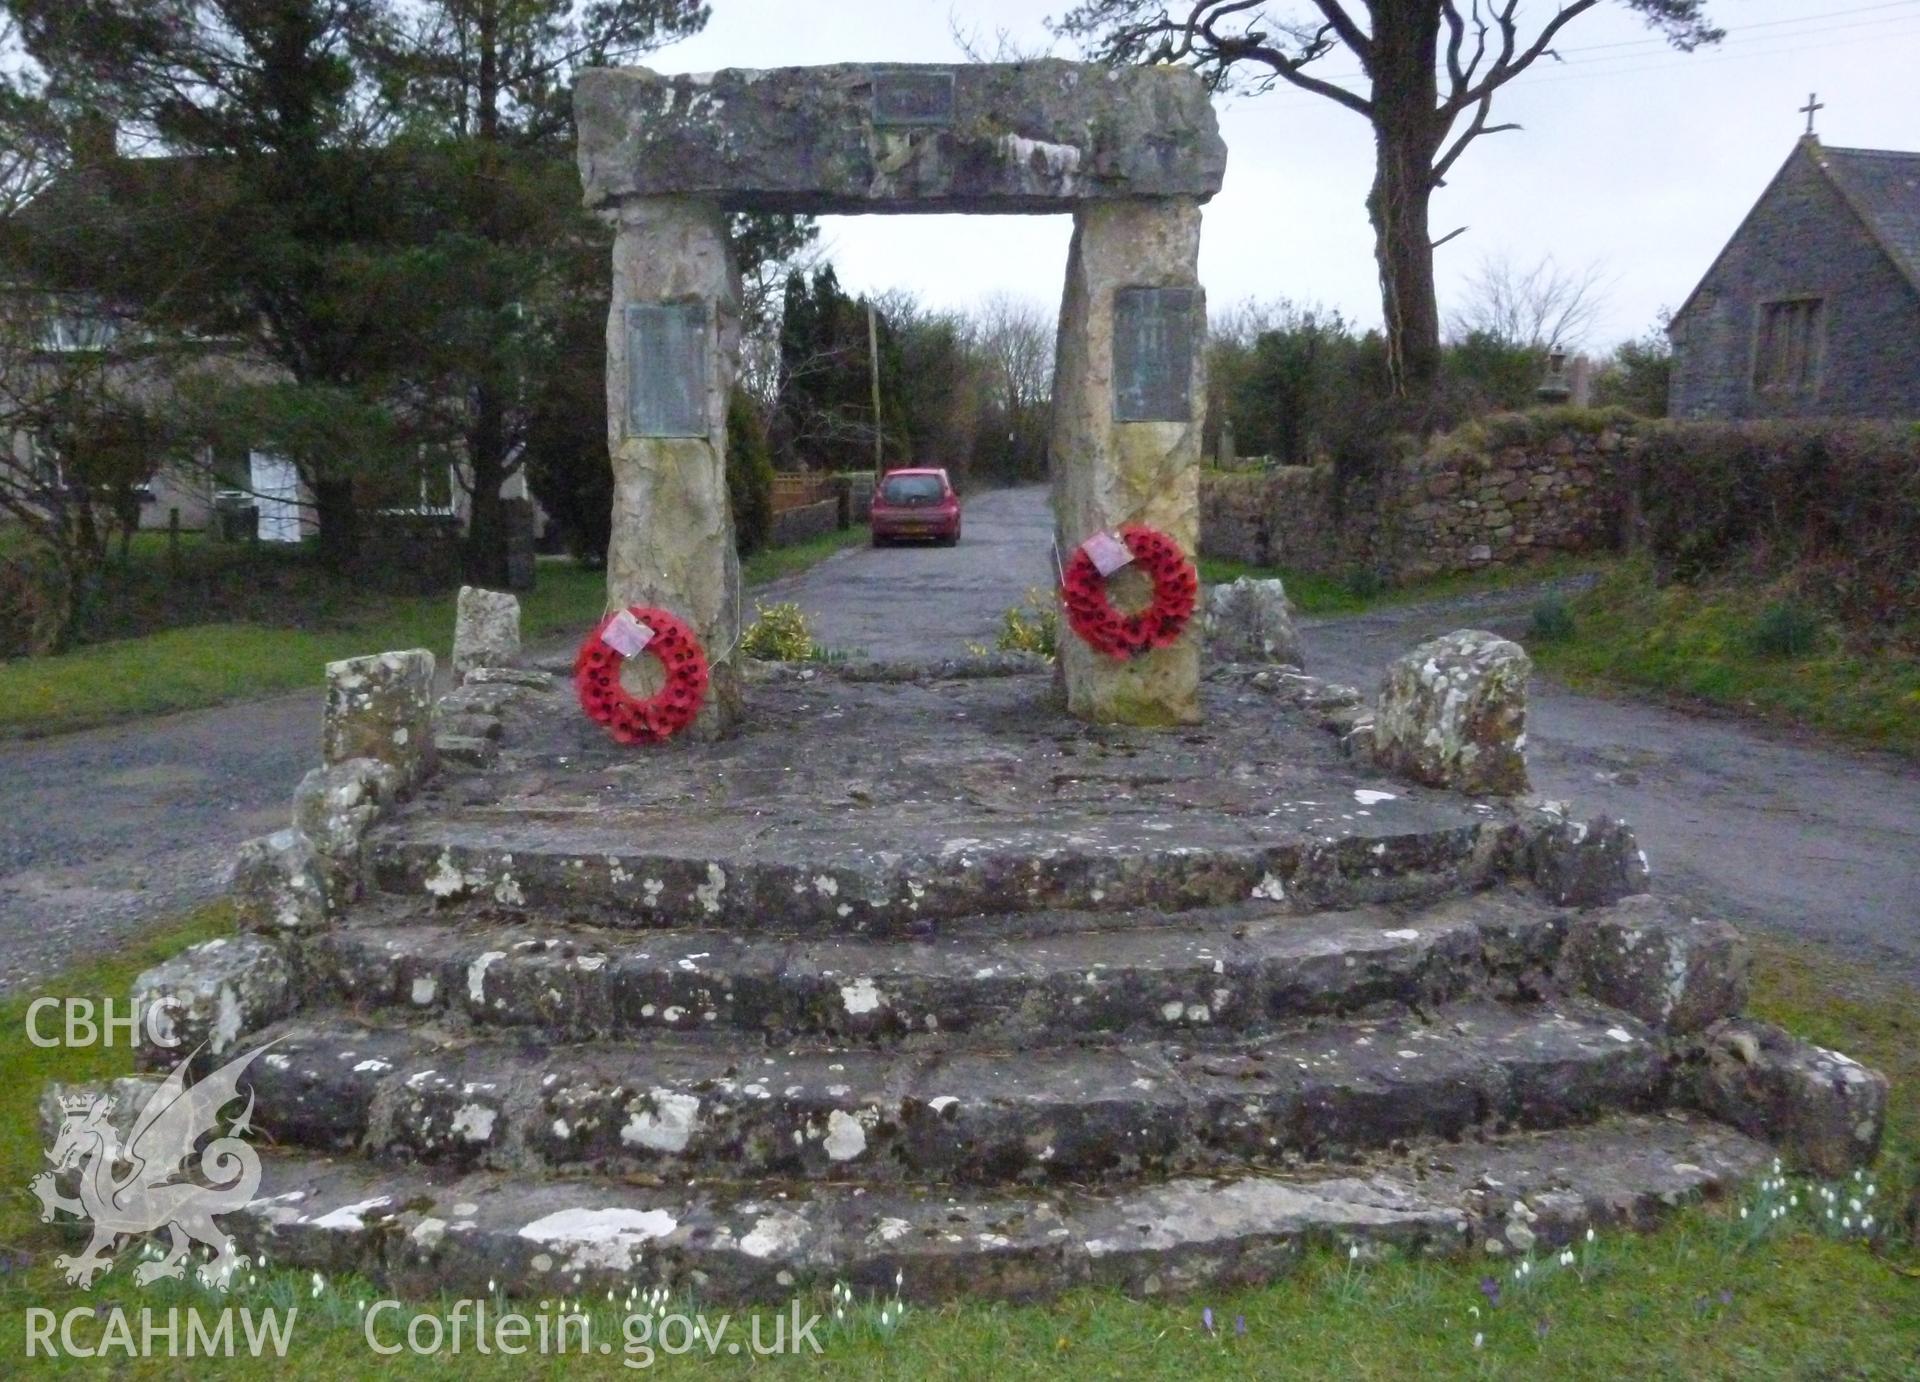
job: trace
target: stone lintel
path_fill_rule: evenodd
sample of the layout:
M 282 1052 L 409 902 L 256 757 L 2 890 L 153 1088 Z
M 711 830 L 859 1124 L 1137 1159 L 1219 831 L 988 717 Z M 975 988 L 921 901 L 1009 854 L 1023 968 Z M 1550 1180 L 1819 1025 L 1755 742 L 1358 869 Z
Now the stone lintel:
M 898 65 L 854 64 L 666 75 L 643 68 L 592 69 L 581 74 L 575 94 L 580 164 L 589 207 L 604 208 L 640 196 L 708 197 L 725 209 L 814 214 L 893 212 L 1044 213 L 1105 200 L 1173 197 L 1204 203 L 1221 188 L 1227 154 L 1207 92 L 1194 72 L 1178 67 L 1112 67 L 1048 59 L 1008 64 Z

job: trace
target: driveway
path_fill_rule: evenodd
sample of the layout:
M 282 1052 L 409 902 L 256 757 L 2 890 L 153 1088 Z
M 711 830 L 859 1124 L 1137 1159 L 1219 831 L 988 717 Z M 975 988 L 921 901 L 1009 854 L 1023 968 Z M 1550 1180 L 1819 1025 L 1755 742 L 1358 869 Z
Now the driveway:
M 969 642 L 992 645 L 1006 609 L 1021 602 L 1029 589 L 1053 587 L 1050 510 L 1044 485 L 985 492 L 964 499 L 963 538 L 954 548 L 924 545 L 849 550 L 802 573 L 752 592 L 754 602 L 795 601 L 811 616 L 816 640 L 832 649 L 879 659 L 961 655 Z
M 20 987 L 82 957 L 112 950 L 130 934 L 220 894 L 235 844 L 289 823 L 292 790 L 320 753 L 321 695 L 309 692 L 34 741 L 0 743 L 0 993 Z
M 1653 866 L 1656 891 L 1751 930 L 1823 943 L 1852 958 L 1920 983 L 1920 767 L 1895 757 L 1844 750 L 1810 737 L 1723 715 L 1682 711 L 1635 699 L 1580 694 L 1537 674 L 1530 689 L 1528 757 L 1535 790 L 1591 814 L 1604 811 L 1632 821 Z M 1372 691 L 1390 659 L 1425 639 L 1462 627 L 1479 627 L 1523 639 L 1531 608 L 1542 592 L 1537 588 L 1398 607 L 1347 618 L 1302 622 L 1309 672 Z
M 1633 821 L 1654 864 L 1657 889 L 1754 930 L 1824 942 L 1851 956 L 1920 981 L 1920 772 L 1902 761 L 1840 750 L 1732 719 L 1702 717 L 1632 700 L 1579 695 L 1538 677 L 1533 688 L 1530 753 L 1536 789 L 1587 811 L 1609 811 Z M 0 744 L 0 992 L 19 987 L 78 958 L 110 950 L 138 929 L 219 894 L 235 844 L 286 823 L 294 784 L 318 759 L 320 696 L 306 693 L 33 742 Z M 972 497 L 959 547 L 854 550 L 755 593 L 758 600 L 793 599 L 808 611 L 824 644 L 877 657 L 959 654 L 968 642 L 992 642 L 1003 610 L 1051 579 L 1046 490 L 1030 487 Z M 1528 590 L 1407 606 L 1304 625 L 1310 671 L 1371 689 L 1386 661 L 1424 638 L 1466 625 L 1519 633 L 1537 593 Z

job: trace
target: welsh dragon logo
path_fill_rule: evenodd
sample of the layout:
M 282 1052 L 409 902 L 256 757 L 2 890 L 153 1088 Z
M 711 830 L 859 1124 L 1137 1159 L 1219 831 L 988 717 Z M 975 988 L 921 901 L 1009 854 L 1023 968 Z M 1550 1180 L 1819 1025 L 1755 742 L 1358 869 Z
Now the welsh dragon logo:
M 257 1151 L 242 1139 L 249 1130 L 254 1098 L 248 1090 L 245 1110 L 218 1136 L 220 1111 L 240 1097 L 239 1080 L 262 1046 L 189 1085 L 185 1076 L 193 1056 L 181 1061 L 138 1113 L 123 1146 L 110 1120 L 112 1101 L 108 1094 L 69 1096 L 62 1100 L 63 1121 L 47 1157 L 54 1169 L 38 1174 L 28 1186 L 42 1203 L 42 1222 L 52 1222 L 61 1210 L 91 1223 L 92 1238 L 84 1253 L 56 1257 L 68 1283 L 89 1290 L 95 1276 L 109 1269 L 120 1241 L 166 1231 L 170 1244 L 163 1258 L 141 1264 L 133 1273 L 137 1286 L 165 1278 L 184 1278 L 190 1246 L 199 1242 L 213 1254 L 197 1273 L 206 1285 L 222 1289 L 245 1259 L 234 1252 L 232 1238 L 215 1224 L 215 1216 L 244 1208 L 253 1199 L 262 1175 Z M 78 1198 L 61 1193 L 58 1177 L 77 1171 Z

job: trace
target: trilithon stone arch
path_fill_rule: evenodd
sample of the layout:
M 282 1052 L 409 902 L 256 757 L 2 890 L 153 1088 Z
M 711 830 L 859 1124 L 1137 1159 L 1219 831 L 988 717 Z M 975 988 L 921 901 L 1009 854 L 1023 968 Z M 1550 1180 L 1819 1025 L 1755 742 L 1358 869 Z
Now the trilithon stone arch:
M 1113 69 L 1051 60 L 957 67 L 848 65 L 668 76 L 635 67 L 583 73 L 574 98 L 587 203 L 617 220 L 607 362 L 610 442 L 616 481 L 608 570 L 610 605 L 657 604 L 690 620 L 717 663 L 704 728 L 720 729 L 738 712 L 739 577 L 725 483 L 726 414 L 738 343 L 739 281 L 726 234 L 726 213 L 747 210 L 801 213 L 1067 213 L 1076 219 L 1061 310 L 1051 443 L 1056 542 L 1063 555 L 1097 532 L 1134 520 L 1160 529 L 1196 552 L 1206 303 L 1196 275 L 1202 207 L 1221 187 L 1226 153 L 1206 91 L 1193 72 L 1167 67 Z M 1196 626 L 1174 646 L 1119 664 L 1063 637 L 1061 665 L 1071 713 L 1092 720 L 1171 725 L 1198 720 L 1199 636 Z

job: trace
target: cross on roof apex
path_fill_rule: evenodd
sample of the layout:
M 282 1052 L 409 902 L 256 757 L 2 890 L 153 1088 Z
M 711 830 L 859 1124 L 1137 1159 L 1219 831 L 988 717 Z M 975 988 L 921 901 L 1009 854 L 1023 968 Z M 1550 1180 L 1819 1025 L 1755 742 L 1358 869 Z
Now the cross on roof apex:
M 1807 106 L 1798 109 L 1807 116 L 1806 136 L 1811 136 L 1815 135 L 1815 116 L 1817 112 L 1824 109 L 1825 105 L 1817 100 L 1817 93 L 1810 93 Z

